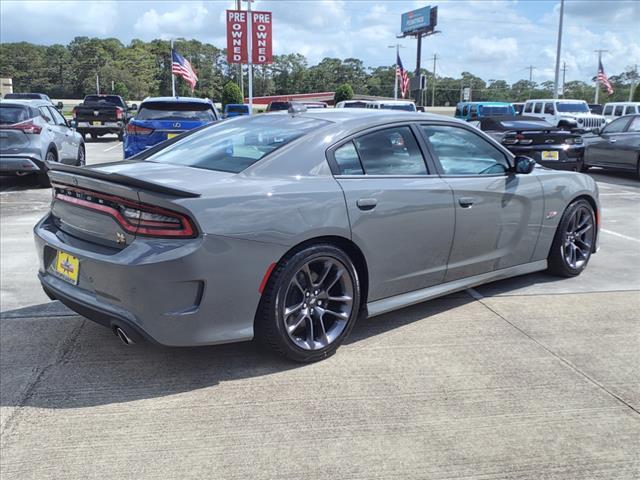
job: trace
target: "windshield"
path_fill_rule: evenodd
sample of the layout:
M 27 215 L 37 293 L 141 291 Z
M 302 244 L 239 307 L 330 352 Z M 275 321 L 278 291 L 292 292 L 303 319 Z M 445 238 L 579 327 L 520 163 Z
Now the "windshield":
M 590 112 L 588 105 L 584 102 L 556 102 L 556 108 L 558 112 L 565 113 L 569 112 L 588 113 Z
M 410 103 L 406 103 L 408 104 L 381 104 L 380 107 L 382 109 L 396 110 L 409 111 L 414 112 L 415 110 L 415 105 Z
M 46 96 L 35 93 L 7 93 L 4 98 L 7 99 L 49 99 Z
M 211 122 L 216 120 L 211 106 L 207 104 L 191 103 L 180 103 L 159 102 L 155 103 L 144 103 L 136 116 L 136 120 L 185 120 L 192 121 Z
M 248 107 L 244 105 L 228 105 L 224 108 L 227 113 L 231 113 L 248 114 Z
M 186 137 L 146 158 L 147 161 L 172 164 L 233 173 L 239 173 L 270 153 L 313 130 L 326 126 L 329 122 L 322 120 L 284 115 L 265 115 L 252 117 L 244 116 L 216 124 Z
M 516 114 L 512 106 L 480 106 L 480 111 L 482 115 L 487 116 L 495 116 L 512 115 Z
M 122 99 L 118 96 L 112 95 L 90 95 L 85 97 L 84 103 L 106 103 L 111 105 L 120 106 L 120 107 L 124 106 Z
M 23 106 L 16 106 L 2 105 L 0 108 L 0 124 L 5 125 L 9 125 L 22 122 L 28 120 L 30 117 L 28 108 Z
M 343 108 L 362 108 L 366 107 L 367 103 L 368 102 L 348 102 L 343 105 Z

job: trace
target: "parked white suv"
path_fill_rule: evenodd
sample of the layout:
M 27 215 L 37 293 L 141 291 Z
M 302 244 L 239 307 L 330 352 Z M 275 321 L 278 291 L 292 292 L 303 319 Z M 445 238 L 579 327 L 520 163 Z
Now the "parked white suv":
M 595 115 L 591 113 L 588 105 L 584 100 L 548 99 L 536 99 L 526 101 L 522 115 L 531 116 L 542 118 L 556 127 L 577 128 L 588 130 L 596 128 L 601 128 L 606 122 L 605 117 L 601 115 Z
M 609 102 L 611 103 L 606 103 L 603 109 L 603 115 L 608 122 L 609 122 L 621 116 L 640 113 L 640 102 Z

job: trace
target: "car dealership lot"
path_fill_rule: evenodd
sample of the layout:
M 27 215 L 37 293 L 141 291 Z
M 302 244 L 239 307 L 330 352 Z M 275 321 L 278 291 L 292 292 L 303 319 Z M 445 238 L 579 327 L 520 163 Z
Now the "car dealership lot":
M 638 478 L 640 466 L 640 331 L 640 183 L 631 175 L 594 172 L 603 205 L 601 249 L 581 276 L 570 280 L 535 274 L 498 282 L 358 323 L 347 342 L 333 358 L 311 365 L 293 364 L 245 344 L 172 350 L 146 344 L 126 348 L 107 330 L 81 318 L 47 299 L 38 286 L 31 227 L 46 211 L 51 192 L 33 187 L 26 179 L 1 181 L 2 270 L 0 471 L 2 478 L 363 478 Z M 111 137 L 87 143 L 87 164 L 121 159 L 121 145 Z

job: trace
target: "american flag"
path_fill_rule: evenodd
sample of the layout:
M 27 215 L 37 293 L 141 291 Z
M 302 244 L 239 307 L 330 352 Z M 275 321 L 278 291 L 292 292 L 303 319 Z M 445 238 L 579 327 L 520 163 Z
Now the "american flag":
M 195 88 L 198 78 L 189 61 L 184 58 L 173 49 L 172 52 L 172 74 L 174 74 L 181 77 L 190 85 L 192 90 Z
M 599 67 L 597 77 L 597 81 L 605 87 L 608 94 L 610 95 L 614 93 L 614 91 L 613 87 L 608 78 L 608 77 L 605 72 L 601 61 L 599 61 Z
M 402 97 L 404 98 L 408 90 L 409 82 L 408 72 L 404 68 L 401 60 L 399 54 L 397 54 L 396 67 L 396 76 L 398 77 L 400 84 Z

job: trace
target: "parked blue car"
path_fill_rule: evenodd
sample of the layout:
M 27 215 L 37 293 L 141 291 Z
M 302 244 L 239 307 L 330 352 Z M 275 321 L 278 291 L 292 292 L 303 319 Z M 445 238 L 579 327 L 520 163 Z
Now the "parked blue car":
M 182 133 L 215 121 L 221 119 L 212 101 L 207 99 L 188 97 L 155 97 L 145 99 L 140 105 L 136 115 L 127 125 L 123 140 L 124 158 L 128 158 L 157 144 L 174 137 Z
M 461 102 L 457 104 L 455 112 L 455 117 L 466 121 L 478 121 L 482 118 L 497 116 L 512 116 L 516 114 L 513 104 L 505 102 Z
M 249 115 L 249 105 L 245 104 L 227 104 L 224 108 L 224 117 L 227 118 L 244 115 Z

